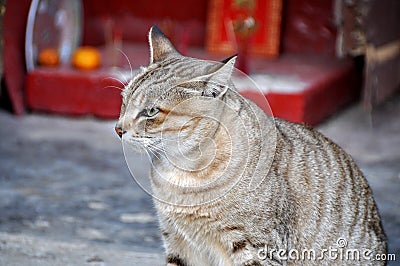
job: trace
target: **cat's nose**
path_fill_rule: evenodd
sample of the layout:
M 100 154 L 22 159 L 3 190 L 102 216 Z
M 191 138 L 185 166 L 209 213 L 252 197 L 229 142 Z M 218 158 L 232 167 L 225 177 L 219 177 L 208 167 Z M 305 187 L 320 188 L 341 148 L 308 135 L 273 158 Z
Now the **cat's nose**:
M 116 126 L 115 129 L 116 132 L 121 139 L 124 133 L 125 135 L 126 131 L 121 128 L 122 127 Z

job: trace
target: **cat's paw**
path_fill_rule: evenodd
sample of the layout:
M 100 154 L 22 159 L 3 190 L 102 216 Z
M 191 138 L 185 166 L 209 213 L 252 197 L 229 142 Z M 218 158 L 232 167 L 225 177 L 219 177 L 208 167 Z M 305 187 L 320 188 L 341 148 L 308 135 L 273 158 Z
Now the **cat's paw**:
M 183 260 L 182 257 L 181 259 L 179 255 L 168 254 L 166 259 L 167 261 L 167 266 L 184 266 L 186 265 Z
M 258 261 L 254 260 L 250 260 L 246 262 L 242 265 L 245 266 L 262 266 L 262 264 Z

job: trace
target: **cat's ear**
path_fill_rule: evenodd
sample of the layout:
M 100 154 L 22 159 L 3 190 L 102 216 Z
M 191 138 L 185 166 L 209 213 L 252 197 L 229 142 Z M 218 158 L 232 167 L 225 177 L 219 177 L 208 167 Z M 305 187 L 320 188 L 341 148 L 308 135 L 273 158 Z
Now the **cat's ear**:
M 229 57 L 221 61 L 221 63 L 225 64 L 229 62 L 231 59 L 235 58 L 236 61 L 236 59 L 238 55 L 239 54 L 235 54 L 235 55 Z
M 175 48 L 170 41 L 159 28 L 155 25 L 153 25 L 149 32 L 150 57 L 150 64 L 157 62 L 159 62 L 167 58 L 168 57 L 175 55 L 179 55 Z
M 230 81 L 234 68 L 235 63 L 237 56 L 235 55 L 223 61 L 224 64 L 217 70 L 209 75 L 209 79 L 208 82 L 209 84 L 203 93 L 204 96 L 214 97 L 219 97 L 225 94 L 229 86 Z

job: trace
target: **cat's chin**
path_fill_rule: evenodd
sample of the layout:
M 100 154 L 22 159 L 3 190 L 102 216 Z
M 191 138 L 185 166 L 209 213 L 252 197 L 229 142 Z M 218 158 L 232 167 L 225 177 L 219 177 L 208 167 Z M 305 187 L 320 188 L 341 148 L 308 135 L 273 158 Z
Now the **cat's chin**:
M 135 139 L 123 139 L 123 146 L 127 147 L 133 150 L 138 153 L 143 154 L 147 153 L 148 152 L 143 143 L 140 142 Z

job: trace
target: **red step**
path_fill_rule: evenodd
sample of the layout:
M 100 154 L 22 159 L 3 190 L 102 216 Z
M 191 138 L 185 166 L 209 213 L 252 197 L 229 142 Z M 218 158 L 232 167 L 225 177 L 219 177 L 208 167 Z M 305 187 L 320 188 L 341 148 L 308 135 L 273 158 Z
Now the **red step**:
M 315 125 L 338 110 L 345 105 L 357 99 L 360 92 L 359 78 L 356 74 L 353 61 L 349 60 L 340 60 L 329 57 L 294 55 L 284 55 L 277 59 L 270 60 L 258 58 L 253 59 L 251 63 L 253 74 L 250 75 L 261 88 L 272 109 L 273 115 L 290 121 Z M 104 69 L 93 71 L 79 71 L 66 66 L 58 68 L 38 68 L 28 74 L 26 81 L 26 99 L 28 107 L 32 110 L 69 115 L 92 115 L 103 118 L 118 118 L 121 101 L 120 90 L 124 86 L 108 72 Z M 133 46 L 124 49 L 132 60 L 133 67 L 147 64 L 148 56 L 147 48 L 143 46 Z M 261 101 L 260 94 L 252 91 L 246 91 L 242 94 L 256 102 Z M 200 52 L 193 52 L 193 56 L 206 58 L 211 56 Z M 211 55 L 215 59 L 216 55 Z

